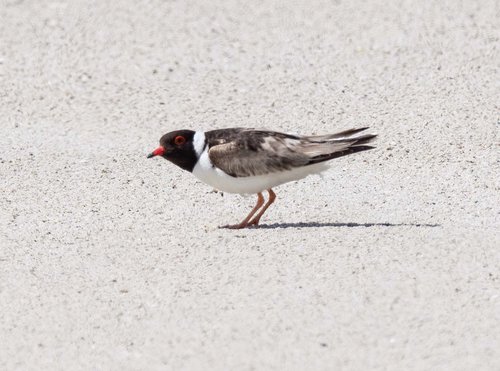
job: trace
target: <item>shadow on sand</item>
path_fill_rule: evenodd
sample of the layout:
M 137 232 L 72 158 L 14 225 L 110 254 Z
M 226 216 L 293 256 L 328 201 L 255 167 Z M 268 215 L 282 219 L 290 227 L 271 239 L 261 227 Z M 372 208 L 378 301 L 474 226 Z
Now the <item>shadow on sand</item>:
M 442 226 L 439 224 L 411 223 L 356 223 L 352 222 L 338 223 L 307 222 L 300 222 L 298 223 L 282 223 L 264 224 L 260 225 L 255 229 L 267 229 L 290 228 L 308 228 L 331 227 L 345 227 L 349 228 L 362 227 L 368 228 L 369 227 L 406 227 L 408 226 L 413 227 L 432 228 Z

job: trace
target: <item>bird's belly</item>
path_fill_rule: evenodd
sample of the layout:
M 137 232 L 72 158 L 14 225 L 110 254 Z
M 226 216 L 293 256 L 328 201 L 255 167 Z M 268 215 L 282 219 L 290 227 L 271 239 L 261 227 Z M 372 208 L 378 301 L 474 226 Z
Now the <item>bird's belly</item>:
M 301 179 L 311 174 L 318 173 L 327 169 L 329 167 L 324 163 L 322 163 L 294 169 L 262 175 L 243 177 L 232 177 L 216 167 L 212 166 L 210 162 L 205 161 L 202 157 L 193 170 L 193 174 L 200 180 L 214 188 L 227 193 L 249 194 L 258 193 L 285 183 Z

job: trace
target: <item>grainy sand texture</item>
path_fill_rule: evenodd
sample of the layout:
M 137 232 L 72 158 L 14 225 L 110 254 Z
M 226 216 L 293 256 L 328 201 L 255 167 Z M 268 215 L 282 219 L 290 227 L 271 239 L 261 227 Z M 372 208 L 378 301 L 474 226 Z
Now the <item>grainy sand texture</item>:
M 500 173 L 499 169 L 500 35 L 500 6 L 498 0 L 252 1 L 165 1 L 1 0 L 0 13 L 0 370 L 500 370 Z M 207 130 L 234 126 L 255 127 L 305 134 L 328 133 L 366 125 L 379 134 L 377 149 L 334 160 L 330 171 L 276 188 L 278 200 L 265 215 L 262 228 L 238 231 L 217 229 L 219 225 L 239 222 L 254 204 L 256 198 L 216 193 L 190 175 L 160 158 L 145 159 L 164 132 L 184 128 Z

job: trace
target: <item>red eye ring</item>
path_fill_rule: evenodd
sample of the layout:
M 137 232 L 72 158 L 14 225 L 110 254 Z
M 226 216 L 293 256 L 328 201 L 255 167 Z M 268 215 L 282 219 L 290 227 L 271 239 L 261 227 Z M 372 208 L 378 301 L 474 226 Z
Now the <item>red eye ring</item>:
M 175 137 L 174 142 L 177 145 L 181 145 L 185 143 L 186 141 L 185 137 L 184 137 L 180 135 Z

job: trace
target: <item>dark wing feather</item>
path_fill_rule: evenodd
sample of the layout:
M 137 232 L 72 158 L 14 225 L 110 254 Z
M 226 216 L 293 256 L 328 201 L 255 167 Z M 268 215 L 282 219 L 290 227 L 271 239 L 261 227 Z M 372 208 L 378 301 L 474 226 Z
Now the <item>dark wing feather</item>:
M 375 135 L 369 135 L 353 136 L 367 128 L 354 129 L 331 135 L 301 137 L 282 133 L 263 130 L 241 129 L 225 129 L 218 131 L 207 132 L 209 147 L 208 155 L 214 165 L 233 177 L 244 177 L 269 174 L 275 172 L 283 171 L 302 166 L 310 165 L 357 152 L 373 148 L 369 146 L 362 146 L 375 138 Z
M 297 167 L 307 165 L 310 159 L 307 155 L 293 150 L 293 146 L 286 142 L 285 138 L 270 136 L 267 133 L 252 131 L 250 135 L 242 134 L 238 139 L 225 143 L 212 146 L 209 150 L 208 154 L 211 161 L 214 165 L 233 177 L 244 177 L 260 175 L 287 170 Z
M 362 127 L 364 128 L 351 129 L 340 132 L 334 134 L 320 135 L 307 136 L 303 137 L 306 138 L 312 141 L 324 141 L 338 139 L 346 139 L 354 137 L 352 136 L 368 129 L 368 127 Z

